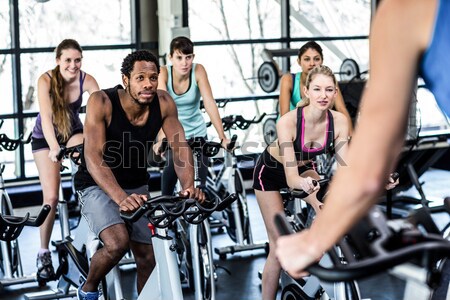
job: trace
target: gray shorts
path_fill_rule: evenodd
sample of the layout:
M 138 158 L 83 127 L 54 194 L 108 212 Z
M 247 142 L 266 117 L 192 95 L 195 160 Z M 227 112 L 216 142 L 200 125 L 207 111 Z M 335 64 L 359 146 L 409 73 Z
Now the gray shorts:
M 81 213 L 84 217 L 93 233 L 99 237 L 100 233 L 105 229 L 116 224 L 125 224 L 130 236 L 130 240 L 138 243 L 151 244 L 151 234 L 150 229 L 146 226 L 149 222 L 145 216 L 141 217 L 138 221 L 132 222 L 124 221 L 120 215 L 119 207 L 99 186 L 92 186 L 85 189 L 78 191 L 79 199 L 82 206 Z M 137 193 L 135 194 L 149 194 L 146 185 L 135 189 L 124 189 L 127 194 Z

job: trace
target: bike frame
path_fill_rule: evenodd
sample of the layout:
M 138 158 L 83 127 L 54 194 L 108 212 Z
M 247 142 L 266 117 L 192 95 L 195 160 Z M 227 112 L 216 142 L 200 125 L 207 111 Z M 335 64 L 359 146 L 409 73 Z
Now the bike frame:
M 3 278 L 0 279 L 0 286 L 3 287 L 12 285 L 32 282 L 36 282 L 36 275 L 28 275 L 24 276 L 20 253 L 19 244 L 17 239 L 12 241 L 0 241 L 0 246 L 2 258 Z M 10 215 L 13 215 L 13 209 L 11 200 L 5 188 L 3 175 L 4 165 L 0 162 L 0 212 L 6 212 Z M 17 268 L 14 272 L 12 265 L 13 262 L 11 256 L 11 252 L 15 252 L 16 257 L 17 261 Z
M 227 255 L 225 254 L 250 250 L 261 249 L 266 249 L 267 245 L 267 242 L 254 243 L 250 223 L 248 226 L 248 233 L 246 238 L 244 235 L 244 225 L 241 221 L 241 210 L 244 217 L 248 219 L 249 215 L 243 178 L 241 173 L 237 165 L 237 159 L 233 150 L 232 152 L 228 151 L 225 151 L 223 167 L 216 176 L 213 176 L 213 184 L 212 193 L 220 189 L 220 185 L 224 185 L 226 189 L 230 194 L 235 193 L 238 195 L 238 200 L 231 204 L 231 208 L 233 213 L 235 225 L 236 239 L 237 243 L 235 245 L 227 246 L 219 248 L 215 248 L 215 252 L 222 257 Z M 241 207 L 240 209 L 238 201 L 240 201 Z
M 138 300 L 163 300 L 167 299 L 182 300 L 183 296 L 180 277 L 179 274 L 179 268 L 175 250 L 174 247 L 174 241 L 169 237 L 167 228 L 156 228 L 156 234 L 152 238 L 152 243 L 156 264 L 155 268 L 147 281 L 138 298 Z

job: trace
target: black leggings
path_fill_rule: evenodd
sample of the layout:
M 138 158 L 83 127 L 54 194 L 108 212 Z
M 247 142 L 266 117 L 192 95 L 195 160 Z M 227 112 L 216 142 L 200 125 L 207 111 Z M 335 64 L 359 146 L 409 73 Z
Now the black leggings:
M 162 174 L 161 183 L 161 189 L 162 195 L 173 195 L 176 184 L 178 179 L 175 171 L 174 166 L 172 150 L 168 149 L 166 152 L 167 161 Z M 208 172 L 208 167 L 209 161 L 207 157 L 201 154 L 197 161 L 198 167 L 199 177 L 201 181 L 201 186 L 205 186 L 207 176 Z

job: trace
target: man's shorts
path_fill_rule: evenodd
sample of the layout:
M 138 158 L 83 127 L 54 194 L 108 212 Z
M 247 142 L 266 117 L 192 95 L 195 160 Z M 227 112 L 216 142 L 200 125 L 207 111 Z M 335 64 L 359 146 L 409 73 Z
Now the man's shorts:
M 105 229 L 113 225 L 120 224 L 125 224 L 130 236 L 130 240 L 138 243 L 151 244 L 151 233 L 147 225 L 149 222 L 145 215 L 135 222 L 131 222 L 123 220 L 120 215 L 119 205 L 112 200 L 99 186 L 90 186 L 88 188 L 78 191 L 79 199 L 82 206 L 81 213 L 86 220 L 91 230 L 99 237 L 101 232 Z M 147 186 L 142 186 L 134 189 L 125 189 L 125 192 L 129 195 L 133 193 L 149 195 Z

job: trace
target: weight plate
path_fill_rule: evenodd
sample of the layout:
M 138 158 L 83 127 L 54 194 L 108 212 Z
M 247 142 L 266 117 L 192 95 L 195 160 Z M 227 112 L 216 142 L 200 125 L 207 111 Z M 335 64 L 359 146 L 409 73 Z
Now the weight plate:
M 263 91 L 267 93 L 269 93 L 273 92 L 277 89 L 279 81 L 279 75 L 276 66 L 271 62 L 265 62 L 259 67 L 258 72 L 258 82 Z
M 340 69 L 340 73 L 339 71 L 341 81 L 348 81 L 359 78 L 360 76 L 360 72 L 359 67 L 356 61 L 355 60 L 350 58 L 346 58 L 342 63 Z
M 263 127 L 264 140 L 267 145 L 271 144 L 272 142 L 276 140 L 277 136 L 276 127 L 276 119 L 270 118 L 272 119 L 268 119 L 264 122 Z

